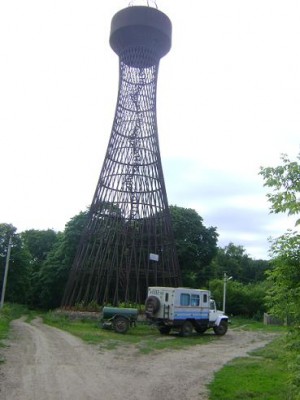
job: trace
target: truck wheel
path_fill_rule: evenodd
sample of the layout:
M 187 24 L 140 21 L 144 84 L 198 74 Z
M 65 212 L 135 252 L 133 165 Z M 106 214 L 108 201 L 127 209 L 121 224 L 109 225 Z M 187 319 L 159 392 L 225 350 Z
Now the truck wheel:
M 160 302 L 158 298 L 154 296 L 150 296 L 146 299 L 145 306 L 145 311 L 150 313 L 153 314 L 157 312 L 159 310 L 160 306 Z
M 185 321 L 181 327 L 180 332 L 180 336 L 185 337 L 190 336 L 192 334 L 193 330 L 193 326 L 191 322 L 189 321 Z
M 161 334 L 165 334 L 165 335 L 170 333 L 171 329 L 171 327 L 169 326 L 162 326 L 164 327 L 160 327 L 159 330 Z
M 227 321 L 221 321 L 219 325 L 220 326 L 215 326 L 213 329 L 215 334 L 219 336 L 225 335 L 227 331 L 228 327 L 228 325 Z
M 128 331 L 129 327 L 129 320 L 126 318 L 121 316 L 117 316 L 113 321 L 113 327 L 115 331 L 115 332 L 124 334 L 125 333 Z
M 196 332 L 200 334 L 201 334 L 205 333 L 207 329 L 203 327 L 195 327 Z

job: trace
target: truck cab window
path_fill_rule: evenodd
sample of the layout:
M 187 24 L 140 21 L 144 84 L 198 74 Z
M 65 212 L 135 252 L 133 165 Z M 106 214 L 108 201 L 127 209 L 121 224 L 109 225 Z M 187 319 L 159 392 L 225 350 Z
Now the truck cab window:
M 191 297 L 191 306 L 199 306 L 200 302 L 200 296 L 195 294 L 192 294 Z
M 180 298 L 180 305 L 183 306 L 189 306 L 190 304 L 190 295 L 186 293 L 181 293 Z
M 165 301 L 168 302 L 169 297 L 169 293 L 165 293 Z

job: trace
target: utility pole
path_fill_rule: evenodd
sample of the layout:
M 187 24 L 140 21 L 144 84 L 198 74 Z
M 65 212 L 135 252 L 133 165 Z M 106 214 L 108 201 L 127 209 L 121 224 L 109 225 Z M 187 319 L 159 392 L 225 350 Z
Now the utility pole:
M 226 272 L 224 272 L 224 275 L 223 279 L 224 281 L 223 286 L 224 284 L 223 289 L 223 312 L 225 315 L 226 301 L 226 289 L 227 281 L 231 280 L 232 278 L 232 276 L 228 277 Z
M 11 249 L 12 245 L 12 238 L 10 235 L 8 246 L 6 258 L 6 262 L 5 267 L 4 277 L 2 289 L 1 300 L 0 305 L 0 309 L 2 309 L 4 304 L 5 293 L 7 280 L 8 270 L 10 258 Z

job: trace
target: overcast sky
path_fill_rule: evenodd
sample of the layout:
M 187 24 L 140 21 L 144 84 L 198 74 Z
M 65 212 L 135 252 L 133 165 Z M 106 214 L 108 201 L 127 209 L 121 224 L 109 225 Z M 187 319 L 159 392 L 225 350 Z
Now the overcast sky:
M 232 243 L 243 246 L 252 258 L 268 258 L 268 236 L 277 237 L 295 222 L 283 216 L 270 215 L 262 178 L 258 175 L 260 166 L 277 166 L 280 162 L 280 153 L 286 153 L 294 160 L 299 152 L 300 111 L 300 2 L 296 0 L 216 0 L 212 1 L 190 0 L 157 0 L 158 8 L 169 16 L 173 25 L 172 50 L 161 60 L 158 84 L 158 129 L 169 204 L 195 209 L 203 218 L 205 226 L 216 226 L 219 234 L 219 247 Z M 1 177 L 0 222 L 11 223 L 21 231 L 28 229 L 49 229 L 62 230 L 69 219 L 90 205 L 103 161 L 112 125 L 118 90 L 118 60 L 108 43 L 111 17 L 130 2 L 125 0 L 2 0 L 0 4 L 0 93 Z

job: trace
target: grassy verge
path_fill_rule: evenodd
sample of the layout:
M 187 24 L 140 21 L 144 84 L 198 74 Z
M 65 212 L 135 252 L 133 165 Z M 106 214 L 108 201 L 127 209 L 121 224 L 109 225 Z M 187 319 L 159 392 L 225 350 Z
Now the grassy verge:
M 64 330 L 90 343 L 99 344 L 101 349 L 112 349 L 122 345 L 135 345 L 139 352 L 146 354 L 156 350 L 174 350 L 198 344 L 203 344 L 220 339 L 212 333 L 201 336 L 195 334 L 190 337 L 186 338 L 179 337 L 178 334 L 161 335 L 157 329 L 147 324 L 137 323 L 136 327 L 130 328 L 128 332 L 124 335 L 116 333 L 111 330 L 102 329 L 99 322 L 88 320 L 70 320 L 68 317 L 49 312 L 43 316 L 44 322 L 50 325 Z
M 285 335 L 282 335 L 262 349 L 251 352 L 249 357 L 238 358 L 231 361 L 226 366 L 216 373 L 213 382 L 209 385 L 210 393 L 209 400 L 240 400 L 244 399 L 261 400 L 290 400 L 288 382 L 289 375 L 285 344 Z
M 252 330 L 276 333 L 281 334 L 275 340 L 264 348 L 251 353 L 250 357 L 238 358 L 232 361 L 216 374 L 213 382 L 209 385 L 210 393 L 210 400 L 244 400 L 248 399 L 259 400 L 290 400 L 294 398 L 286 394 L 290 393 L 289 382 L 288 360 L 286 354 L 286 327 L 272 326 L 266 326 L 262 323 L 250 320 L 238 318 L 233 318 L 229 329 Z M 177 350 L 189 346 L 221 340 L 211 332 L 201 336 L 197 335 L 186 338 L 178 337 L 178 335 L 161 335 L 155 328 L 148 325 L 138 324 L 135 328 L 131 328 L 126 335 L 121 335 L 109 330 L 100 329 L 99 322 L 84 320 L 71 320 L 67 317 L 53 313 L 47 313 L 44 317 L 44 321 L 51 325 L 67 331 L 90 343 L 98 344 L 100 349 L 107 350 L 113 349 L 119 346 L 134 345 L 140 353 L 146 354 L 156 350 Z
M 176 334 L 165 335 L 161 335 L 156 328 L 147 324 L 137 323 L 136 327 L 130 328 L 128 332 L 124 335 L 115 333 L 114 331 L 102 329 L 100 322 L 86 319 L 76 320 L 69 319 L 68 316 L 53 312 L 49 312 L 43 315 L 43 319 L 46 324 L 65 330 L 87 342 L 94 344 L 99 344 L 102 349 L 112 349 L 122 345 L 127 345 L 132 344 L 136 346 L 141 353 L 149 353 L 156 350 L 174 350 L 186 347 L 220 340 L 220 337 L 214 335 L 213 330 L 209 331 L 204 335 L 198 335 L 196 334 L 186 338 L 180 337 Z M 279 327 L 273 326 L 267 327 L 262 323 L 240 318 L 234 318 L 231 323 L 230 329 L 257 330 L 262 330 L 270 332 L 280 332 L 285 331 L 285 327 Z
M 9 325 L 12 320 L 19 318 L 23 315 L 28 313 L 28 309 L 24 306 L 15 304 L 5 304 L 3 308 L 0 311 L 0 346 L 3 345 L 3 340 L 6 339 L 9 331 Z
M 238 317 L 232 317 L 230 325 L 230 329 L 235 329 L 253 331 L 259 331 L 279 333 L 283 333 L 287 332 L 288 328 L 284 326 L 272 325 L 266 325 L 261 322 L 255 321 L 255 320 Z
M 7 339 L 9 332 L 9 326 L 11 321 L 15 319 L 19 318 L 23 315 L 28 314 L 28 309 L 24 306 L 16 304 L 5 304 L 3 308 L 0 311 L 0 348 L 5 346 L 5 340 Z M 0 353 L 0 363 L 4 361 L 4 360 Z
M 289 395 L 288 378 L 288 361 L 286 349 L 285 335 L 280 335 L 277 339 L 262 349 L 250 353 L 250 357 L 238 358 L 230 362 L 216 374 L 213 382 L 209 385 L 210 393 L 210 400 L 242 400 L 246 399 L 259 400 L 290 400 L 294 398 Z M 47 324 L 65 330 L 89 343 L 97 344 L 101 350 L 109 350 L 121 346 L 134 345 L 139 353 L 146 354 L 156 350 L 176 350 L 189 346 L 210 343 L 221 339 L 210 332 L 204 335 L 196 335 L 186 338 L 178 337 L 178 335 L 161 335 L 156 328 L 145 324 L 139 324 L 135 327 L 130 329 L 127 334 L 121 335 L 109 330 L 101 329 L 99 322 L 91 320 L 71 320 L 66 316 L 60 315 L 54 312 L 42 313 L 30 312 L 23 306 L 7 304 L 0 312 L 0 348 L 3 344 L 8 335 L 10 321 L 26 314 L 28 322 L 37 315 L 41 315 Z M 243 319 L 233 318 L 229 329 L 258 330 L 273 332 L 284 333 L 287 328 L 272 326 L 267 327 L 261 323 Z

